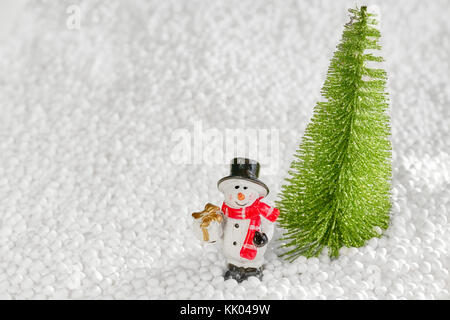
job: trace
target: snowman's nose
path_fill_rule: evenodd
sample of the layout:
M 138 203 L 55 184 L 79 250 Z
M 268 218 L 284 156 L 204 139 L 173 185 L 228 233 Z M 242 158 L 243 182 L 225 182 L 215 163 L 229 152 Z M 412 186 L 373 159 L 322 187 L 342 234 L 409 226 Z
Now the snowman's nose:
M 242 193 L 238 193 L 237 197 L 239 201 L 240 200 L 241 201 L 245 199 L 245 195 Z

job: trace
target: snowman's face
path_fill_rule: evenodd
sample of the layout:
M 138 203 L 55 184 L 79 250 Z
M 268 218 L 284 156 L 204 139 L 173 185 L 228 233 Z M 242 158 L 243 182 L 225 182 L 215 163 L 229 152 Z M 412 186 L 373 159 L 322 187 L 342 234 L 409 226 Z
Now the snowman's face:
M 260 197 L 258 189 L 254 184 L 245 180 L 239 179 L 231 179 L 231 180 L 223 182 L 222 191 L 225 196 L 225 202 L 229 207 L 237 209 L 247 207 L 251 205 Z

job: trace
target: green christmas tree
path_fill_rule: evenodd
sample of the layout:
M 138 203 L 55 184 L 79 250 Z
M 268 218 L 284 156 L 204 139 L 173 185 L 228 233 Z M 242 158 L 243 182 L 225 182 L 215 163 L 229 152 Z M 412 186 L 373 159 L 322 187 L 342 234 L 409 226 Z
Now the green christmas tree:
M 349 10 L 352 19 L 345 26 L 341 42 L 337 47 L 329 67 L 327 78 L 321 91 L 325 101 L 316 104 L 312 118 L 306 129 L 303 139 L 292 163 L 286 183 L 282 188 L 280 199 L 277 204 L 280 209 L 280 224 L 286 231 L 282 239 L 289 250 L 284 255 L 291 261 L 302 255 L 309 257 L 316 256 L 327 246 L 330 257 L 337 257 L 341 247 L 362 247 L 368 239 L 379 236 L 382 230 L 388 227 L 390 207 L 391 152 L 389 118 L 387 114 L 388 98 L 385 92 L 386 74 L 383 69 L 368 66 L 384 60 L 370 52 L 381 49 L 379 42 L 380 34 L 374 14 L 368 13 L 366 7 Z

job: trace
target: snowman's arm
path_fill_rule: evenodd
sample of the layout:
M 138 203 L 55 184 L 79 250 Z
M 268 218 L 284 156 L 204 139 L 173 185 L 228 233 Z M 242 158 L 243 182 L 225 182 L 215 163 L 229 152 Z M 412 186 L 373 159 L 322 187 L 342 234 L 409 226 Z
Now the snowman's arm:
M 222 222 L 220 224 L 222 231 L 222 239 L 224 236 L 225 227 L 226 221 L 226 216 L 221 210 L 220 213 L 222 216 Z
M 269 241 L 272 239 L 274 231 L 274 223 L 262 216 L 261 217 L 261 232 L 266 234 L 266 237 L 267 235 Z

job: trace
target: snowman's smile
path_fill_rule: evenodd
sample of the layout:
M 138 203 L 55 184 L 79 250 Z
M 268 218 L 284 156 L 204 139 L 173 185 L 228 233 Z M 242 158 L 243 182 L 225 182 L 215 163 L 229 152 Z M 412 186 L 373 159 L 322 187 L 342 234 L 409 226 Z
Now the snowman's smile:
M 236 200 L 235 203 L 239 206 L 245 206 L 249 203 L 248 202 L 244 204 L 239 204 Z

